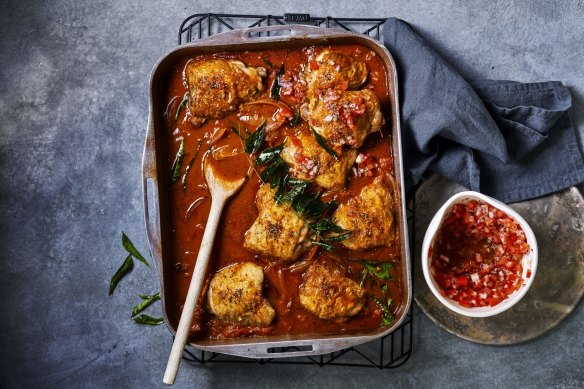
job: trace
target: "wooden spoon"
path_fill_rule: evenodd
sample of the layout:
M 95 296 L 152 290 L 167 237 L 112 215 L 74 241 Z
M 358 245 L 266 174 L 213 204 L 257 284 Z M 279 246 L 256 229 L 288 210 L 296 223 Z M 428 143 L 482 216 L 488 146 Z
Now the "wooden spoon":
M 171 385 L 174 383 L 191 326 L 193 316 L 202 288 L 206 272 L 208 262 L 222 211 L 228 199 L 239 190 L 245 180 L 245 177 L 237 181 L 225 181 L 217 176 L 212 166 L 208 162 L 205 166 L 205 176 L 211 196 L 211 207 L 204 233 L 185 302 L 167 365 L 163 381 L 166 384 Z

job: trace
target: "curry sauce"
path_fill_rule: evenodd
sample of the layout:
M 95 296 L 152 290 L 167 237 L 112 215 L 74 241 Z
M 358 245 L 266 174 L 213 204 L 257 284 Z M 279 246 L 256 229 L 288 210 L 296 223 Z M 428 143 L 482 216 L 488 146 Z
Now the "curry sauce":
M 210 207 L 211 201 L 203 175 L 203 161 L 210 162 L 223 177 L 233 180 L 249 176 L 242 188 L 227 204 L 223 212 L 208 267 L 207 284 L 215 272 L 227 266 L 241 262 L 252 262 L 264 268 L 264 295 L 276 312 L 275 319 L 268 328 L 245 327 L 220 321 L 205 309 L 204 299 L 206 294 L 204 290 L 193 321 L 191 339 L 292 334 L 339 334 L 374 329 L 382 325 L 383 312 L 375 300 L 382 298 L 384 288 L 392 302 L 390 308 L 394 314 L 403 303 L 406 291 L 402 290 L 402 259 L 400 253 L 400 226 L 396 201 L 395 218 L 396 238 L 393 244 L 367 250 L 350 250 L 337 243 L 332 253 L 313 245 L 297 262 L 275 261 L 251 252 L 244 247 L 244 234 L 251 227 L 258 215 L 255 199 L 261 182 L 257 172 L 261 170 L 244 150 L 242 138 L 248 130 L 251 134 L 264 120 L 274 120 L 275 107 L 269 104 L 241 105 L 237 109 L 218 119 L 209 119 L 198 127 L 194 125 L 183 99 L 188 90 L 184 70 L 190 62 L 218 58 L 241 61 L 248 66 L 265 68 L 264 89 L 256 100 L 272 98 L 274 80 L 285 72 L 297 74 L 325 48 L 343 53 L 366 64 L 368 72 L 367 80 L 359 89 L 370 89 L 378 99 L 385 121 L 381 131 L 369 135 L 358 151 L 363 157 L 359 161 L 376 160 L 375 167 L 354 164 L 344 189 L 324 191 L 322 199 L 341 204 L 358 195 L 362 188 L 374 182 L 376 177 L 385 174 L 395 177 L 392 149 L 389 89 L 385 66 L 372 50 L 359 45 L 337 45 L 293 49 L 222 53 L 185 58 L 175 63 L 167 81 L 168 88 L 163 100 L 167 105 L 164 119 L 168 138 L 166 168 L 169 173 L 169 194 L 172 252 L 164 261 L 171 261 L 171 272 L 166 279 L 166 308 L 170 325 L 176 328 L 186 296 Z M 362 285 L 366 292 L 366 303 L 359 313 L 345 321 L 324 320 L 309 312 L 300 304 L 298 293 L 306 269 L 304 265 L 327 257 L 346 268 L 350 277 Z M 277 145 L 297 130 L 309 131 L 309 125 L 302 119 L 294 128 L 286 121 L 266 140 L 268 148 Z M 363 261 L 371 263 L 392 263 L 391 280 L 386 281 L 365 273 Z M 278 99 L 296 112 L 300 109 L 301 98 L 281 94 Z M 176 169 L 176 157 L 182 142 L 184 149 L 182 164 L 178 170 L 180 177 L 173 182 L 171 171 Z

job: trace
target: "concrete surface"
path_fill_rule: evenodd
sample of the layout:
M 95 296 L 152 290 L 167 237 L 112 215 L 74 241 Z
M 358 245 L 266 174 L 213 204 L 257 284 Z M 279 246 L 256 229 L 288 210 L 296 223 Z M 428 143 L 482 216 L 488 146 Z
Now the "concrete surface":
M 150 70 L 158 57 L 176 44 L 176 33 L 181 19 L 195 12 L 258 13 L 309 12 L 314 15 L 378 17 L 397 16 L 410 22 L 467 76 L 531 81 L 560 80 L 570 87 L 574 102 L 573 116 L 582 141 L 584 133 L 584 4 L 579 1 L 548 2 L 418 1 L 322 1 L 295 0 L 246 3 L 220 0 L 147 2 L 127 1 L 60 0 L 51 2 L 3 1 L 0 7 L 0 235 L 0 387 L 67 387 L 114 388 L 159 387 L 172 339 L 164 325 L 154 328 L 137 326 L 127 317 L 139 294 L 159 290 L 155 272 L 137 263 L 132 275 L 123 281 L 113 297 L 107 297 L 108 281 L 125 256 L 119 239 L 124 229 L 141 251 L 148 251 L 142 212 L 140 166 L 148 108 L 147 93 Z M 176 387 L 455 387 L 584 387 L 584 307 L 581 303 L 569 318 L 556 329 L 534 341 L 513 347 L 488 347 L 461 340 L 438 328 L 416 310 L 414 354 L 407 364 L 396 370 L 240 365 L 182 366 Z M 159 304 L 151 310 L 155 316 L 160 310 Z

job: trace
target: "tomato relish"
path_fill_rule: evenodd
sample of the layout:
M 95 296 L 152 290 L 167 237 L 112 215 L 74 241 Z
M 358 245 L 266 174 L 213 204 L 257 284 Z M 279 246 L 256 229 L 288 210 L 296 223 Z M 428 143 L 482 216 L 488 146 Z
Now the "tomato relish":
M 430 271 L 440 288 L 440 294 L 456 301 L 466 308 L 489 306 L 495 306 L 505 299 L 523 284 L 521 259 L 530 249 L 525 233 L 517 222 L 500 210 L 482 201 L 472 200 L 465 204 L 455 204 L 451 212 L 447 214 L 437 234 L 429 253 L 431 260 Z

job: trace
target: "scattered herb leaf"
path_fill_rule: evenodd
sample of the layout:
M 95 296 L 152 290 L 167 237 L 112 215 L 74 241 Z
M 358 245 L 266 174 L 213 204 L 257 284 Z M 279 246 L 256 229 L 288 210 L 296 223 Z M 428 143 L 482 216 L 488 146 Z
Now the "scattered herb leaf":
M 234 127 L 231 124 L 230 129 L 230 130 L 236 134 L 242 141 L 243 139 L 243 138 L 239 131 Z
M 134 265 L 132 255 L 128 255 L 120 267 L 116 272 L 111 279 L 109 289 L 109 295 L 112 295 L 120 280 L 128 273 L 133 269 Z
M 139 252 L 123 231 L 122 234 L 122 242 L 123 246 L 127 251 L 127 252 L 147 266 L 150 267 L 149 263 L 147 261 Z
M 140 296 L 143 301 L 134 307 L 132 311 L 131 317 L 135 316 L 142 311 L 151 304 L 156 301 L 160 300 L 160 292 L 157 293 L 153 295 L 142 295 Z
M 391 313 L 390 306 L 392 302 L 391 299 L 387 299 L 387 304 L 385 303 L 381 300 L 377 298 L 373 298 L 377 306 L 381 309 L 383 314 L 382 319 L 383 326 L 384 325 L 389 325 L 393 322 L 394 318 L 393 314 Z
M 327 241 L 335 243 L 344 241 L 346 239 L 351 235 L 351 231 L 347 231 L 347 232 L 337 235 L 329 237 L 326 238 Z
M 291 119 L 289 123 L 290 127 L 294 127 L 298 125 L 300 122 L 300 111 L 296 111 L 294 114 L 293 118 Z
M 375 262 L 359 261 L 370 274 L 381 280 L 385 281 L 392 280 L 392 275 L 391 277 L 390 271 L 393 267 L 392 263 L 384 262 Z
M 278 73 L 275 78 L 270 92 L 270 96 L 275 100 L 278 101 L 280 98 L 280 90 L 281 92 L 280 79 L 283 74 L 284 74 L 285 70 L 283 63 Z
M 202 142 L 200 138 L 198 141 L 198 145 L 194 156 L 192 157 L 185 170 L 185 172 L 182 177 L 181 181 L 183 192 L 185 192 L 187 187 L 187 182 L 186 180 L 189 173 L 198 155 Z
M 189 99 L 189 95 L 188 92 L 186 92 L 182 100 L 177 108 L 177 110 L 174 117 L 174 120 L 177 121 L 179 117 L 180 113 L 183 108 L 187 104 Z
M 282 143 L 281 145 L 271 148 L 266 149 L 261 152 L 256 160 L 256 165 L 261 165 L 266 164 L 278 157 L 284 146 Z
M 332 220 L 328 219 L 322 219 L 308 225 L 309 229 L 313 231 L 320 240 L 316 244 L 316 240 L 311 242 L 329 251 L 333 251 L 333 243 L 337 243 L 342 241 L 346 239 L 351 233 L 351 231 L 346 230 L 335 224 Z M 340 235 L 330 236 L 324 236 L 325 233 L 337 233 Z
M 267 121 L 264 121 L 256 130 L 253 134 L 249 135 L 245 142 L 245 153 L 251 154 L 257 152 L 261 146 L 264 140 Z
M 332 252 L 334 249 L 333 245 L 325 241 L 319 241 L 312 239 L 310 239 L 310 242 L 315 245 L 322 248 L 327 251 Z
M 388 301 L 388 302 L 392 300 L 389 297 L 388 287 L 387 284 L 385 284 L 381 287 L 382 294 Z
M 134 321 L 139 324 L 152 325 L 152 326 L 161 324 L 164 322 L 164 318 L 155 318 L 145 314 L 140 315 L 134 318 Z
M 275 66 L 272 62 L 267 59 L 268 58 L 263 57 L 262 60 L 265 63 L 270 67 L 275 67 Z
M 274 189 L 282 185 L 284 178 L 288 173 L 288 167 L 282 158 L 278 156 L 279 157 L 275 157 L 271 164 L 268 165 L 260 175 L 260 180 L 264 183 L 269 183 L 271 188 Z
M 343 233 L 347 231 L 334 223 L 332 220 L 328 219 L 322 219 L 317 222 L 310 225 L 312 229 L 318 232 L 326 232 Z
M 184 138 L 180 137 L 180 144 L 174 161 L 171 170 L 172 173 L 171 178 L 171 182 L 173 183 L 178 180 L 179 180 L 180 176 L 181 167 L 184 160 L 185 151 L 184 150 Z
M 292 203 L 295 199 L 297 197 L 302 194 L 308 185 L 308 181 L 296 180 L 293 181 L 288 179 L 288 183 L 291 187 L 289 191 L 281 197 L 281 202 L 288 202 Z
M 336 160 L 338 159 L 338 155 L 337 154 L 326 142 L 326 140 L 311 127 L 312 132 L 318 144 L 330 155 Z
M 362 268 L 360 272 L 360 282 L 359 284 L 362 288 L 365 283 L 368 273 L 366 269 L 364 268 Z

